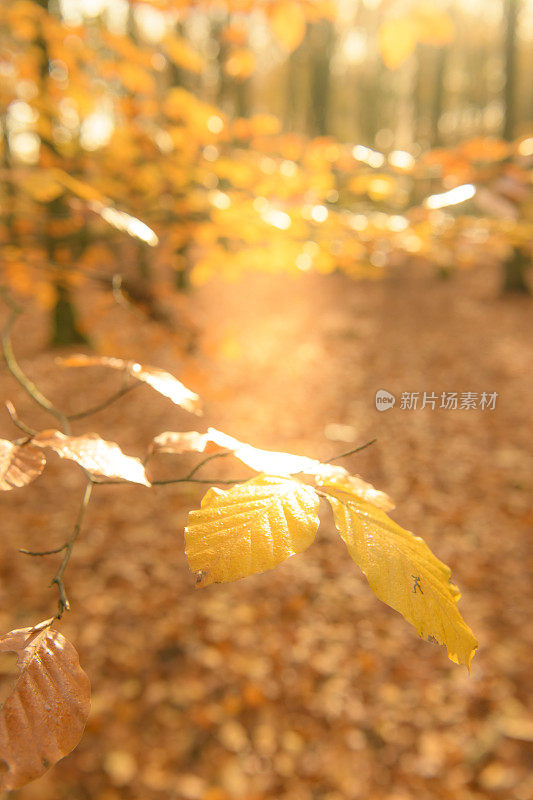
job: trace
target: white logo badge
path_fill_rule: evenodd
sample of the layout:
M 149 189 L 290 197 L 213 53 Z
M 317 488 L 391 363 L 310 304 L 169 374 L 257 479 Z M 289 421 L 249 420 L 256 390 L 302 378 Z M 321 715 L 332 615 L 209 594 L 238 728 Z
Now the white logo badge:
M 381 389 L 376 392 L 375 399 L 375 403 L 377 411 L 385 411 L 394 407 L 396 400 L 395 396 L 389 392 L 383 389 Z

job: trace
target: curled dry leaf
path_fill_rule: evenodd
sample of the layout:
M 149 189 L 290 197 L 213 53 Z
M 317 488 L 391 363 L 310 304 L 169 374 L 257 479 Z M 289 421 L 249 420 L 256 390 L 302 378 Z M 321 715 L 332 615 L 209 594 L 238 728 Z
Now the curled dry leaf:
M 56 430 L 51 429 L 40 432 L 32 439 L 33 443 L 39 447 L 48 447 L 54 450 L 59 456 L 76 462 L 91 474 L 111 478 L 115 478 L 150 486 L 143 464 L 138 458 L 125 455 L 116 443 L 103 440 L 95 433 L 91 433 L 80 436 L 68 436 Z
M 201 401 L 198 395 L 190 390 L 171 374 L 159 368 L 142 365 L 134 361 L 130 361 L 112 357 L 88 356 L 81 354 L 77 354 L 64 358 L 57 358 L 55 362 L 64 367 L 99 366 L 105 366 L 126 372 L 131 376 L 149 385 L 155 390 L 168 398 L 177 405 L 192 413 L 201 414 Z
M 319 525 L 318 509 L 319 501 L 314 489 L 295 480 L 261 475 L 227 491 L 211 488 L 204 497 L 200 509 L 190 512 L 188 526 L 185 532 L 187 556 L 191 570 L 197 574 L 197 584 L 203 586 L 216 582 L 229 582 L 271 569 L 289 557 L 306 549 L 314 541 Z
M 360 567 L 377 597 L 397 611 L 414 626 L 423 639 L 445 645 L 450 659 L 469 668 L 478 642 L 462 618 L 457 608 L 460 592 L 452 582 L 450 568 L 436 557 L 421 538 L 404 529 L 386 515 L 383 510 L 357 498 L 347 499 L 333 490 L 327 490 L 333 492 L 328 497 L 333 509 L 336 526 L 354 562 Z
M 0 790 L 13 790 L 39 777 L 51 766 L 70 752 L 79 743 L 90 709 L 90 684 L 87 676 L 80 666 L 77 651 L 64 636 L 50 627 L 51 619 L 36 626 L 12 631 L 0 638 L 0 651 L 17 653 L 20 672 L 11 692 L 0 710 Z
M 300 473 L 312 476 L 320 486 L 328 486 L 348 494 L 353 498 L 361 499 L 385 510 L 394 509 L 394 503 L 385 493 L 378 490 L 358 476 L 350 475 L 343 467 L 322 463 L 314 459 L 282 452 L 269 451 L 256 448 L 213 428 L 209 428 L 205 434 L 194 431 L 180 432 L 165 432 L 155 437 L 152 446 L 154 452 L 181 454 L 188 452 L 209 453 L 226 450 L 231 452 L 241 461 L 254 470 L 272 475 L 288 476 Z
M 46 461 L 45 457 L 41 450 L 30 443 L 17 445 L 7 440 L 0 440 L 0 490 L 7 491 L 27 485 L 37 478 L 43 471 Z

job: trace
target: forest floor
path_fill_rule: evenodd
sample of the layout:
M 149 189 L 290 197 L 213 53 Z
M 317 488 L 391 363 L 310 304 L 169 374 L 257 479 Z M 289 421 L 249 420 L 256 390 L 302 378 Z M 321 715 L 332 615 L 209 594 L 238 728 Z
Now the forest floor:
M 395 498 L 394 519 L 426 540 L 437 556 L 450 565 L 463 595 L 459 609 L 481 643 L 470 674 L 448 661 L 444 649 L 422 641 L 401 617 L 376 599 L 341 542 L 326 511 L 316 544 L 271 572 L 246 580 L 196 591 L 183 554 L 183 531 L 189 508 L 198 507 L 202 487 L 101 487 L 95 493 L 65 578 L 73 609 L 59 627 L 75 645 L 93 686 L 92 713 L 79 748 L 42 778 L 11 796 L 24 800 L 462 800 L 531 800 L 533 779 L 528 769 L 533 727 L 527 704 L 532 688 L 532 550 L 530 545 L 533 411 L 533 321 L 531 298 L 498 296 L 498 273 L 480 268 L 443 281 L 424 268 L 413 268 L 379 282 L 353 282 L 342 276 L 254 276 L 232 284 L 212 283 L 193 292 L 184 304 L 183 331 L 172 338 L 117 307 L 98 317 L 100 344 L 108 355 L 126 355 L 173 372 L 205 398 L 206 417 L 193 418 L 144 386 L 75 426 L 76 434 L 93 430 L 118 442 L 127 454 L 142 456 L 153 436 L 163 431 L 213 426 L 257 446 L 328 459 L 377 436 L 377 443 L 341 463 Z M 2 515 L 0 617 L 2 631 L 32 624 L 54 613 L 56 594 L 48 585 L 59 557 L 28 558 L 16 548 L 53 548 L 72 527 L 84 482 L 77 467 L 53 457 L 47 470 L 31 487 L 4 495 Z M 119 376 L 103 369 L 60 370 L 46 345 L 45 315 L 38 311 L 18 322 L 12 339 L 21 364 L 55 404 L 72 412 L 97 403 L 119 386 Z M 436 393 L 449 392 L 498 393 L 495 409 L 402 409 L 402 392 Z M 2 367 L 1 400 L 12 399 L 21 417 L 35 427 L 52 427 L 51 419 L 32 405 Z M 160 456 L 153 468 L 158 475 L 183 475 L 191 457 Z M 242 476 L 243 468 L 226 460 L 204 467 L 205 476 Z M 374 395 L 380 388 L 396 395 L 395 408 L 377 412 Z M 179 338 L 193 325 L 197 337 L 187 356 Z M 5 413 L 0 421 L 0 436 L 18 436 Z

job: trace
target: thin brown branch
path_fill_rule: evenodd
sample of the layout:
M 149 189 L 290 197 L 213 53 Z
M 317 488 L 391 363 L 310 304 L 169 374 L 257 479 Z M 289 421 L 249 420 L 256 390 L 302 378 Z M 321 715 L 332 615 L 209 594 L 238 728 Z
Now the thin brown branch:
M 363 450 L 370 446 L 377 441 L 377 438 L 373 438 L 373 439 L 360 446 L 356 448 L 341 454 L 333 457 L 325 461 L 324 463 L 330 463 L 336 460 L 350 456 Z
M 36 431 L 24 423 L 18 416 L 14 406 L 10 401 L 6 401 L 5 405 L 9 415 L 16 427 L 26 433 L 30 436 L 34 436 L 38 433 Z
M 89 479 L 85 487 L 82 500 L 71 536 L 57 552 L 64 550 L 65 554 L 57 571 L 50 585 L 56 584 L 58 588 L 59 594 L 57 619 L 60 619 L 63 613 L 70 610 L 70 605 L 64 584 L 63 576 L 70 559 L 73 548 L 80 531 L 85 513 L 90 500 L 94 483 L 92 479 Z
M 22 308 L 14 302 L 5 288 L 1 286 L 1 293 L 5 302 L 11 308 L 11 313 L 7 322 L 2 332 L 2 351 L 5 362 L 9 370 L 13 376 L 35 402 L 52 415 L 59 420 L 66 434 L 70 434 L 70 426 L 67 417 L 53 405 L 30 379 L 25 374 L 18 364 L 13 351 L 11 339 L 11 330 L 18 317 L 22 314 Z
M 134 382 L 122 388 L 102 402 L 83 411 L 69 414 L 67 418 L 71 421 L 80 419 L 96 413 L 104 409 L 134 389 L 139 387 L 142 383 Z
M 37 551 L 33 551 L 22 548 L 18 551 L 23 554 L 35 557 L 39 557 L 54 554 L 61 552 L 66 549 L 66 542 L 64 544 L 56 548 L 48 550 Z
M 224 457 L 232 454 L 232 451 L 228 451 L 224 452 L 218 452 L 208 456 L 202 461 L 195 466 L 191 471 L 183 480 L 189 480 L 207 463 L 217 458 Z

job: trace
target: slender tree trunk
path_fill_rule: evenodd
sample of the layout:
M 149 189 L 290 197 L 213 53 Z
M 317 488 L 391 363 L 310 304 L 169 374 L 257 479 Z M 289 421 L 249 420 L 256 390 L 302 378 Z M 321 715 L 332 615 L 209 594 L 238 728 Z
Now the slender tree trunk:
M 309 111 L 309 129 L 311 135 L 324 136 L 328 134 L 330 91 L 330 64 L 334 41 L 334 34 L 332 23 L 326 19 L 313 24 L 310 31 L 311 54 L 310 59 L 310 79 L 311 99 Z
M 52 327 L 50 342 L 52 346 L 61 346 L 65 345 L 87 343 L 87 339 L 78 327 L 76 312 L 71 300 L 68 284 L 67 275 L 58 270 L 58 276 L 54 282 L 56 297 L 51 319 Z M 48 203 L 47 210 L 45 241 L 47 258 L 54 265 L 56 253 L 62 243 L 63 235 L 57 232 L 57 227 L 61 228 L 61 223 L 68 215 L 68 210 L 63 198 L 59 197 Z M 48 89 L 50 60 L 47 43 L 44 32 L 40 31 L 34 43 L 41 53 L 40 78 L 40 89 L 42 97 L 46 100 L 48 96 Z M 51 14 L 54 6 L 53 0 L 33 0 L 38 5 Z M 43 113 L 47 113 L 51 110 L 45 106 Z M 53 145 L 50 141 L 49 145 L 53 150 Z
M 443 46 L 436 49 L 435 80 L 430 110 L 430 141 L 432 147 L 440 146 L 442 142 L 440 133 L 439 124 L 442 115 L 444 102 L 444 80 L 446 68 L 447 54 L 447 47 Z
M 515 102 L 517 70 L 516 52 L 517 48 L 517 33 L 521 0 L 505 0 L 505 50 L 504 54 L 505 66 L 504 105 L 503 138 L 510 142 L 514 138 L 516 118 L 516 106 Z
M 521 6 L 521 0 L 506 0 L 505 9 L 506 24 L 505 43 L 505 69 L 503 138 L 511 142 L 515 136 L 516 113 L 516 105 L 517 61 L 516 57 L 517 45 L 517 36 Z M 504 264 L 504 272 L 502 290 L 505 294 L 510 292 L 525 294 L 530 293 L 526 277 L 527 270 L 531 265 L 531 260 L 529 254 L 519 247 L 514 247 L 511 255 Z

